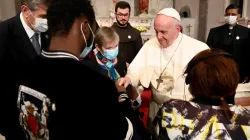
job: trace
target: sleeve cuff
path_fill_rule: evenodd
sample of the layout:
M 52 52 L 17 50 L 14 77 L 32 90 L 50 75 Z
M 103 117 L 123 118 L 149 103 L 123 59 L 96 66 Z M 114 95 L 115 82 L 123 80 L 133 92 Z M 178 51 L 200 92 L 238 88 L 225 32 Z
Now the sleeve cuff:
M 139 94 L 137 98 L 135 99 L 137 100 L 132 101 L 132 106 L 134 109 L 138 109 L 140 106 L 142 102 L 141 94 Z
M 123 93 L 119 95 L 119 99 L 122 98 L 128 98 L 128 95 L 125 93 Z

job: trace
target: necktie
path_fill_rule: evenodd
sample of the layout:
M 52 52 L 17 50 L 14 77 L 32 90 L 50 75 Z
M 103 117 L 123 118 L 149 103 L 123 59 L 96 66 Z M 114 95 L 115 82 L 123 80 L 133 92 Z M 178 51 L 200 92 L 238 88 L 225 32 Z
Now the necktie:
M 39 36 L 39 34 L 38 33 L 34 33 L 34 35 L 32 37 L 32 43 L 34 48 L 38 55 L 39 54 L 41 53 L 41 48 L 38 40 Z

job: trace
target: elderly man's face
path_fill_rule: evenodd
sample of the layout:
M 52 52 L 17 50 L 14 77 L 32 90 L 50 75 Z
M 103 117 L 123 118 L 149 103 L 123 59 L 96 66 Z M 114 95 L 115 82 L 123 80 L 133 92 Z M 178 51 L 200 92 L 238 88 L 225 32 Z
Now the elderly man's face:
M 163 15 L 157 15 L 154 22 L 154 30 L 155 28 L 157 38 L 162 47 L 166 47 L 164 48 L 171 46 L 175 40 L 178 36 L 179 32 L 180 32 L 181 28 L 178 24 L 177 26 L 177 22 L 174 18 Z
M 36 24 L 37 24 L 36 18 L 45 19 L 47 18 L 47 6 L 46 6 L 42 4 L 37 4 L 36 7 L 36 9 L 32 11 L 32 10 L 27 7 L 26 5 L 22 5 L 21 10 L 23 14 L 26 19 L 27 22 L 26 23 L 31 29 L 36 30 L 32 28 L 34 27 L 33 26 Z

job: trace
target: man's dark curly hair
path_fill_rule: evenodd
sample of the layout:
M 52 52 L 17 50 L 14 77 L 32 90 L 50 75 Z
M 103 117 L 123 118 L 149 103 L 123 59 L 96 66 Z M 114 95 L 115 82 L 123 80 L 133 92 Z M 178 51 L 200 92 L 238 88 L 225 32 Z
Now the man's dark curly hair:
M 86 16 L 89 22 L 90 26 L 94 24 L 95 22 L 95 16 L 94 11 L 89 1 L 90 0 L 52 0 L 49 6 L 47 11 L 48 27 L 48 31 L 51 37 L 58 35 L 62 35 L 63 36 L 68 35 L 68 34 L 70 31 L 74 21 L 78 18 L 83 17 L 81 16 Z M 80 26 L 79 29 L 80 31 Z

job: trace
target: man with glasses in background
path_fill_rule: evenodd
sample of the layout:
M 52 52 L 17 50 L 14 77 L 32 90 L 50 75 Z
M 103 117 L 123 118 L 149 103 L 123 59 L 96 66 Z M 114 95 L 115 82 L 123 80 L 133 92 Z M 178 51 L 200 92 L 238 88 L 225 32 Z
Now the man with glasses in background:
M 139 31 L 130 25 L 129 21 L 131 8 L 129 4 L 130 3 L 128 3 L 124 1 L 120 1 L 116 4 L 115 9 L 115 11 L 117 23 L 116 21 L 112 26 L 112 28 L 114 28 L 118 34 L 120 38 L 119 47 L 119 53 L 118 55 L 122 57 L 127 63 L 127 67 L 129 65 L 135 57 L 141 48 L 142 46 L 142 39 Z

